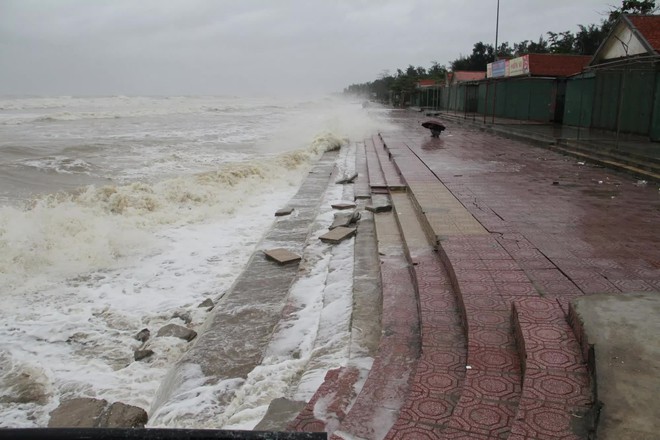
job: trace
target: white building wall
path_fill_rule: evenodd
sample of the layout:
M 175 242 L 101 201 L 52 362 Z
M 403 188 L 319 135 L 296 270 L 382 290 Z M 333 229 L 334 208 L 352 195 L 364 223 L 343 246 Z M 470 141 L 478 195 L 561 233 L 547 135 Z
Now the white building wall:
M 622 58 L 628 56 L 638 55 L 647 53 L 647 51 L 644 47 L 639 39 L 633 33 L 630 28 L 623 23 L 619 23 L 617 27 L 606 43 L 602 50 L 600 57 L 601 61 Z

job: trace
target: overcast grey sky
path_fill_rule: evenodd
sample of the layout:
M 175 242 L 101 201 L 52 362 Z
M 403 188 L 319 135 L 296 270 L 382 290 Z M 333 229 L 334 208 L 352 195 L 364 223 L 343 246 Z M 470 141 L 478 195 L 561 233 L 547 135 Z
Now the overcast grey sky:
M 476 41 L 494 43 L 497 0 L 0 0 L 0 94 L 82 95 L 89 94 L 160 95 L 209 94 L 279 94 L 341 91 L 347 85 L 376 79 L 383 70 L 393 71 L 410 65 L 429 67 L 433 60 L 445 65 L 462 54 L 469 54 Z M 611 5 L 620 5 L 620 0 L 500 0 L 500 41 L 517 42 L 526 39 L 536 39 L 547 31 L 576 30 L 578 24 L 600 23 Z

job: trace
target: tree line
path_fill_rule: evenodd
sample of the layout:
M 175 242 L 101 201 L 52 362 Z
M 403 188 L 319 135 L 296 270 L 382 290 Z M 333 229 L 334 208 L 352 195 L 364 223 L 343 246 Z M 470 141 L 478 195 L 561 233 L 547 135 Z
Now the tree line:
M 493 45 L 480 41 L 474 44 L 471 55 L 462 55 L 448 64 L 452 71 L 485 71 L 487 64 L 493 62 L 497 58 L 511 58 L 533 53 L 593 55 L 610 32 L 614 24 L 622 14 L 651 14 L 658 10 L 655 0 L 623 0 L 621 6 L 610 10 L 600 24 L 578 25 L 578 31 L 546 32 L 546 37 L 540 36 L 537 41 L 525 40 L 512 44 L 504 42 L 499 45 L 496 54 Z M 375 81 L 350 85 L 344 89 L 344 93 L 371 97 L 380 101 L 388 101 L 391 93 L 402 101 L 414 91 L 418 82 L 424 79 L 432 79 L 436 81 L 445 81 L 448 71 L 447 67 L 434 61 L 430 68 L 410 65 L 404 70 L 398 68 L 393 75 L 387 70 L 382 72 Z

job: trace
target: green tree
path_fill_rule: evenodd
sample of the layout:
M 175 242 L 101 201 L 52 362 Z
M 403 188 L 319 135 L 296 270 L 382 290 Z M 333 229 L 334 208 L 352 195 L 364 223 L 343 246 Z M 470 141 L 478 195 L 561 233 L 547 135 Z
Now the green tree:
M 575 36 L 573 46 L 573 52 L 582 55 L 593 55 L 595 53 L 606 36 L 603 32 L 601 27 L 592 24 L 586 27 L 582 25 L 578 25 L 580 30 Z
M 547 32 L 549 44 L 549 52 L 557 54 L 568 54 L 573 53 L 573 50 L 575 42 L 575 37 L 572 32 L 568 31 L 557 33 L 549 31 Z
M 534 42 L 529 40 L 524 40 L 519 43 L 515 43 L 513 47 L 514 55 L 519 56 L 531 53 L 549 53 L 548 42 L 540 35 L 538 42 Z
M 437 81 L 445 81 L 447 73 L 447 69 L 444 65 L 440 65 L 437 61 L 433 61 L 430 69 L 428 69 L 428 77 Z
M 495 60 L 494 49 L 492 45 L 483 43 L 481 41 L 474 44 L 472 54 L 466 57 L 462 56 L 450 63 L 452 71 L 466 70 L 467 71 L 485 71 L 487 64 L 492 62 Z
M 602 23 L 601 30 L 603 34 L 603 37 L 609 34 L 614 24 L 622 14 L 640 14 L 644 15 L 656 12 L 658 8 L 655 0 L 622 0 L 622 4 L 620 8 L 611 9 L 608 14 L 608 18 Z

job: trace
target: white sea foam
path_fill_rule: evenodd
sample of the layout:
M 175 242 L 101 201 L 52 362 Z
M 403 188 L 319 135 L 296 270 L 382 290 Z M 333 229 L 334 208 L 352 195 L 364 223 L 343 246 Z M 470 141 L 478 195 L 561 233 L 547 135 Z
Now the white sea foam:
M 0 397 L 0 427 L 46 426 L 49 412 L 64 399 L 77 396 L 99 397 L 148 408 L 164 374 L 186 348 L 188 343 L 172 338 L 152 338 L 146 345 L 157 353 L 149 361 L 133 362 L 133 350 L 141 345 L 132 336 L 143 327 L 155 331 L 166 323 L 187 324 L 178 316 L 189 316 L 191 328 L 203 324 L 207 311 L 196 306 L 206 298 L 220 298 L 244 266 L 258 241 L 273 219 L 273 212 L 285 204 L 296 190 L 309 165 L 320 152 L 348 137 L 357 139 L 376 123 L 341 103 L 352 123 L 335 120 L 340 114 L 329 104 L 323 111 L 291 104 L 268 110 L 275 113 L 262 130 L 268 137 L 254 137 L 252 145 L 191 158 L 185 152 L 163 149 L 160 139 L 152 152 L 134 135 L 111 150 L 84 136 L 101 136 L 85 124 L 78 135 L 94 147 L 94 154 L 107 160 L 93 163 L 105 173 L 113 159 L 119 176 L 132 156 L 125 156 L 127 142 L 138 143 L 133 156 L 145 161 L 142 178 L 124 183 L 121 178 L 108 185 L 84 187 L 77 191 L 40 196 L 24 207 L 0 206 L 0 322 Z M 319 309 L 305 293 L 324 290 L 323 271 L 336 270 L 339 277 L 350 258 L 347 244 L 338 246 L 332 258 L 309 248 L 309 273 L 293 290 L 304 306 L 291 324 L 296 331 L 309 332 L 296 348 L 294 334 L 279 333 L 266 364 L 248 379 L 241 398 L 234 403 L 228 425 L 249 426 L 257 421 L 268 398 L 287 385 L 289 395 L 312 393 L 314 380 L 292 388 L 291 378 L 310 367 L 304 364 L 307 354 L 322 353 L 314 348 L 320 341 L 313 325 L 323 319 L 327 326 L 345 321 L 346 307 L 334 302 Z M 175 423 L 177 413 L 213 412 L 213 397 L 218 389 L 192 386 L 201 393 L 181 400 L 171 418 L 161 417 L 162 424 Z M 50 106 L 58 112 L 72 111 L 69 102 L 80 105 L 78 98 L 60 98 L 27 104 L 20 108 Z M 340 345 L 329 344 L 338 348 L 313 369 L 318 377 L 345 358 Z M 53 145 L 46 137 L 30 143 L 32 129 L 17 134 L 12 144 L 45 148 Z M 70 148 L 67 155 L 48 154 L 66 165 L 68 159 L 90 161 L 75 155 L 88 150 L 83 146 Z M 203 104 L 222 108 L 233 105 L 252 111 L 249 105 L 205 99 Z M 327 295 L 337 295 L 347 287 L 340 280 L 328 283 Z M 135 105 L 137 98 L 105 98 L 112 105 Z M 174 104 L 200 108 L 200 102 L 173 97 Z M 197 141 L 204 141 L 206 120 L 196 130 Z M 186 120 L 181 136 L 186 136 L 195 120 Z M 171 117 L 150 130 L 167 130 Z M 144 98 L 146 107 L 166 102 Z M 220 383 L 214 387 L 238 387 L 237 383 Z M 188 373 L 191 384 L 200 377 L 192 371 Z M 98 127 L 118 137 L 103 123 Z M 305 355 L 296 359 L 291 355 L 297 350 Z M 64 136 L 68 127 L 52 133 Z M 195 173 L 197 160 L 204 171 Z M 179 154 L 160 162 L 167 154 Z M 309 143 L 322 130 L 329 130 Z M 156 176 L 167 171 L 165 179 Z M 27 373 L 32 380 L 21 380 Z M 207 114 L 224 113 L 204 110 Z

